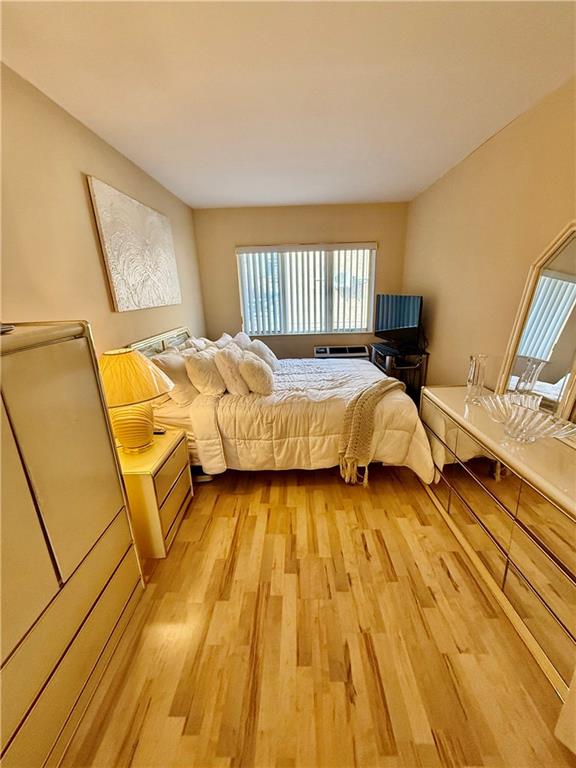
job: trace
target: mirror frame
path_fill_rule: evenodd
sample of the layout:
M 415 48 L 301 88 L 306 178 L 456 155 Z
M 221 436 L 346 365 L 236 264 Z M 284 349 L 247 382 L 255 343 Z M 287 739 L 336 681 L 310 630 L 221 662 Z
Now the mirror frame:
M 506 349 L 495 391 L 499 394 L 507 392 L 507 384 L 510 377 L 517 350 L 542 268 L 558 249 L 576 234 L 576 221 L 571 221 L 549 245 L 538 259 L 531 265 L 510 336 Z M 570 372 L 569 379 L 556 413 L 560 418 L 569 419 L 576 400 L 576 354 Z

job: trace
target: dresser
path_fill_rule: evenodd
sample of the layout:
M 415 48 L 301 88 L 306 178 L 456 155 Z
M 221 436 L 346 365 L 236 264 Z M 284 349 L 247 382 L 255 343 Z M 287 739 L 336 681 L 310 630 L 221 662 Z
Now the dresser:
M 558 440 L 548 439 L 529 444 L 518 444 L 506 438 L 502 425 L 493 422 L 479 405 L 466 405 L 464 386 L 423 388 L 420 412 L 429 440 L 436 469 L 435 482 L 427 489 L 448 523 L 467 550 L 560 696 L 564 698 L 574 669 L 576 656 L 576 449 Z
M 185 431 L 179 430 L 167 430 L 164 434 L 155 435 L 152 447 L 140 453 L 127 453 L 119 449 L 119 457 L 127 491 L 133 528 L 139 555 L 143 558 L 161 558 L 166 557 L 193 494 L 189 462 L 188 448 Z
M 2 765 L 6 768 L 51 765 L 58 763 L 98 683 L 141 594 L 143 585 L 127 515 L 123 487 L 103 400 L 89 326 L 80 322 L 18 325 L 12 333 L 1 337 L 2 373 L 2 509 L 1 574 L 2 579 L 1 640 L 2 727 L 1 732 Z

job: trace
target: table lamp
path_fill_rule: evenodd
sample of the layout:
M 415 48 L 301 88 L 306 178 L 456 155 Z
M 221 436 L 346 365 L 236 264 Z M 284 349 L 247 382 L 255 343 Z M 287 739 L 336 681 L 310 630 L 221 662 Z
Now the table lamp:
M 138 453 L 147 450 L 153 443 L 153 413 L 150 401 L 170 391 L 174 386 L 173 382 L 156 366 L 141 353 L 133 349 L 123 348 L 105 352 L 100 359 L 100 370 L 114 435 L 125 452 Z

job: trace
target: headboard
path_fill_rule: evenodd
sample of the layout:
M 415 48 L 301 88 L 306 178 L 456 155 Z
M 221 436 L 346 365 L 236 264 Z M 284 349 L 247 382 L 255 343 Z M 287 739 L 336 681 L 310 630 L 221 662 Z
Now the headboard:
M 181 327 L 129 344 L 128 346 L 139 351 L 146 356 L 149 357 L 160 353 L 171 346 L 178 347 L 191 337 L 190 331 L 185 327 Z

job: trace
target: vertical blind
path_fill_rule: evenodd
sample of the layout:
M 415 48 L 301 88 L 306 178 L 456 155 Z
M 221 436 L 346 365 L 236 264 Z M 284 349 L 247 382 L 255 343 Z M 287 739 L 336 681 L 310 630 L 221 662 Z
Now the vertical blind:
M 240 292 L 244 332 L 252 335 L 343 333 L 370 331 L 372 326 L 373 278 L 376 248 L 374 243 L 355 244 L 279 246 L 240 248 L 236 249 Z
M 548 361 L 576 302 L 576 282 L 571 280 L 548 276 L 544 274 L 540 278 L 531 306 L 527 322 L 519 346 L 519 355 Z

